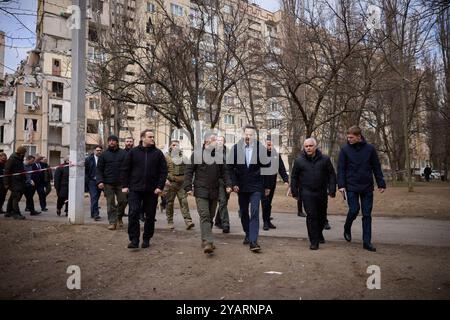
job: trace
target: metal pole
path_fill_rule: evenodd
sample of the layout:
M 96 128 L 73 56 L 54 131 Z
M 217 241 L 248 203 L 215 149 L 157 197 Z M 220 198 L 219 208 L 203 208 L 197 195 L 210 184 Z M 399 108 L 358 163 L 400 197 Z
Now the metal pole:
M 71 77 L 72 81 L 71 98 L 70 131 L 70 163 L 75 165 L 70 167 L 69 190 L 69 206 L 68 219 L 70 223 L 77 224 L 84 224 L 84 182 L 85 172 L 84 168 L 85 154 L 85 90 L 86 68 L 85 63 L 86 41 L 86 28 L 85 24 L 86 20 L 86 0 L 73 0 L 71 8 L 72 14 L 69 27 L 72 29 L 72 62 Z

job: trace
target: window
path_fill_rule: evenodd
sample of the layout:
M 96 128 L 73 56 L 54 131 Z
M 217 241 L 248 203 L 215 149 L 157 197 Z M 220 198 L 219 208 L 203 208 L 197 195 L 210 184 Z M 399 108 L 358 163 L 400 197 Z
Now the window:
M 37 119 L 31 119 L 32 121 L 33 127 L 33 131 L 37 131 L 37 127 L 38 121 Z M 27 131 L 28 118 L 25 118 L 24 121 L 24 130 Z
M 127 119 L 129 121 L 135 121 L 135 117 L 131 116 L 128 116 Z
M 48 143 L 52 145 L 61 145 L 62 143 L 62 128 L 60 127 L 49 127 L 48 136 Z
M 96 134 L 98 134 L 99 120 L 87 119 L 87 133 Z
M 27 149 L 26 155 L 35 155 L 37 152 L 36 146 L 29 145 L 27 146 L 24 147 Z
M 266 93 L 267 97 L 273 97 L 280 96 L 281 92 L 280 94 L 281 91 L 279 87 L 276 87 L 269 84 L 267 84 L 266 87 Z
M 0 126 L 0 143 L 4 143 L 4 126 Z
M 24 104 L 27 105 L 33 105 L 34 101 L 35 103 L 37 99 L 36 97 L 36 93 L 34 92 L 25 92 L 25 100 Z
M 101 0 L 91 0 L 92 11 L 97 13 L 102 14 L 103 10 L 103 1 Z
M 235 123 L 234 119 L 234 115 L 225 115 L 224 122 L 226 124 L 233 124 Z
M 88 60 L 92 62 L 99 61 L 105 61 L 105 54 L 97 48 L 89 46 L 88 49 Z
M 224 103 L 227 105 L 232 105 L 234 102 L 234 98 L 229 96 L 224 96 Z
M 172 139 L 177 140 L 178 140 L 182 141 L 184 137 L 183 131 L 184 130 L 176 128 L 178 129 L 174 129 L 171 135 Z
M 52 90 L 53 96 L 55 96 L 59 98 L 63 98 L 64 84 L 60 82 L 53 81 L 52 84 Z
M 276 101 L 271 101 L 269 106 L 269 110 L 267 111 L 271 112 L 275 112 L 279 111 L 279 109 L 278 102 Z
M 88 35 L 88 37 L 89 41 L 96 42 L 98 41 L 98 37 L 97 30 L 93 28 L 89 28 Z
M 229 14 L 233 13 L 232 12 L 232 7 L 230 5 L 226 4 L 225 4 L 223 8 L 223 12 Z
M 233 25 L 228 23 L 224 23 L 224 33 L 227 35 L 231 34 L 233 31 Z
M 6 105 L 5 101 L 0 101 L 0 119 L 5 119 L 5 103 Z
M 149 19 L 146 24 L 146 33 L 152 33 L 153 31 L 153 25 L 150 19 Z
M 171 11 L 172 15 L 177 16 L 183 16 L 183 7 L 172 3 L 171 6 Z
M 156 7 L 154 3 L 148 2 L 147 3 L 147 12 L 153 13 L 156 12 Z
M 126 75 L 130 76 L 134 76 L 136 74 L 132 71 L 126 71 Z
M 61 60 L 59 59 L 52 59 L 52 75 L 56 76 L 60 76 L 61 74 Z
M 191 22 L 191 26 L 195 28 L 200 28 L 201 26 L 201 16 L 200 11 L 196 8 L 192 8 L 191 6 L 190 10 L 190 14 L 189 17 Z
M 92 99 L 89 99 L 89 108 L 92 110 L 97 110 L 99 106 L 99 102 L 98 99 L 94 98 L 90 98 Z
M 52 112 L 50 116 L 50 121 L 62 121 L 62 105 L 52 105 Z
M 150 107 L 147 107 L 146 110 L 146 116 L 149 118 L 153 118 L 157 116 L 155 115 L 157 115 L 155 110 Z
M 268 129 L 280 129 L 281 127 L 281 120 L 277 119 L 268 119 L 267 121 L 267 125 Z

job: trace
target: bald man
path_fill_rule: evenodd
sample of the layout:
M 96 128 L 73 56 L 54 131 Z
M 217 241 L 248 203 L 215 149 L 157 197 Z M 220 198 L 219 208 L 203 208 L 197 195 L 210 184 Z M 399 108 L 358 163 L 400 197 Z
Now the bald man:
M 328 196 L 335 197 L 336 191 L 336 176 L 334 168 L 329 157 L 321 153 L 317 146 L 317 141 L 313 138 L 309 138 L 304 141 L 302 154 L 295 160 L 292 171 L 291 182 L 291 188 L 292 196 L 297 199 L 300 195 L 307 215 L 306 219 L 308 232 L 308 236 L 310 241 L 310 249 L 315 250 L 319 249 L 319 243 L 326 243 L 322 233 L 325 226 Z

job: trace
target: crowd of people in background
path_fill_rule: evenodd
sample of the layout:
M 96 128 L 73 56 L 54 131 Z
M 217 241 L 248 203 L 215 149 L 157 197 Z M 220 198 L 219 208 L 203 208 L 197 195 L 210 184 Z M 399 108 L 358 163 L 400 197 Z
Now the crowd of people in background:
M 371 214 L 373 203 L 374 178 L 381 193 L 386 187 L 376 149 L 363 138 L 360 127 L 350 127 L 347 132 L 347 144 L 342 147 L 339 156 L 337 174 L 329 157 L 321 152 L 315 138 L 308 138 L 304 141 L 302 153 L 294 161 L 290 179 L 283 161 L 275 149 L 269 135 L 263 144 L 256 139 L 256 129 L 248 124 L 243 130 L 243 137 L 229 150 L 225 146 L 225 137 L 213 132 L 204 135 L 201 150 L 195 149 L 189 160 L 184 156 L 178 140 L 172 140 L 166 155 L 155 146 L 155 133 L 149 129 L 142 131 L 137 147 L 132 137 L 125 138 L 125 149 L 119 147 L 119 138 L 114 135 L 108 137 L 106 151 L 99 144 L 85 160 L 85 192 L 89 193 L 90 203 L 90 217 L 95 221 L 101 221 L 99 202 L 102 191 L 106 199 L 108 229 L 114 231 L 124 227 L 123 217 L 128 217 L 129 249 L 148 248 L 154 233 L 158 200 L 161 210 L 166 210 L 167 228 L 174 230 L 174 203 L 177 198 L 187 231 L 195 227 L 189 208 L 188 196 L 194 196 L 198 213 L 202 248 L 205 253 L 212 254 L 216 248 L 212 229 L 214 225 L 226 233 L 231 232 L 228 204 L 232 191 L 237 194 L 239 208 L 238 212 L 245 235 L 243 242 L 253 253 L 262 251 L 258 241 L 260 226 L 260 205 L 262 209 L 262 230 L 277 229 L 271 220 L 272 204 L 279 174 L 286 188 L 286 194 L 296 199 L 298 206 L 298 216 L 305 216 L 311 250 L 317 250 L 325 241 L 323 230 L 330 229 L 327 217 L 328 197 L 335 198 L 337 189 L 348 202 L 349 208 L 343 234 L 346 241 L 351 241 L 351 227 L 358 213 L 362 209 L 363 248 L 370 251 L 376 251 L 371 241 Z M 18 204 L 24 195 L 26 200 L 25 210 L 32 216 L 48 211 L 47 198 L 52 189 L 52 181 L 57 195 L 56 214 L 61 217 L 63 208 L 66 217 L 68 213 L 69 183 L 69 158 L 65 159 L 54 171 L 49 166 L 46 158 L 39 155 L 26 155 L 26 148 L 21 146 L 8 158 L 5 153 L 0 153 L 0 212 L 15 219 L 24 219 Z M 140 222 L 145 223 L 141 243 L 140 239 Z M 35 207 L 34 197 L 37 192 L 40 210 Z M 9 189 L 10 193 L 5 213 L 3 207 Z M 270 168 L 274 169 L 268 174 L 262 172 Z M 215 159 L 212 163 L 209 156 Z

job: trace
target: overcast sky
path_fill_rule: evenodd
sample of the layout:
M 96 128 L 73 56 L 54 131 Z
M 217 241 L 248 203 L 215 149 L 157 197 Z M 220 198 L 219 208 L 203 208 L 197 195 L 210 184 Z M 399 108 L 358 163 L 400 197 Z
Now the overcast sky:
M 5 73 L 13 73 L 17 68 L 21 60 L 22 60 L 27 56 L 27 52 L 34 48 L 35 44 L 36 20 L 37 0 L 10 0 L 10 3 L 4 3 L 4 0 L 0 0 L 2 8 L 16 15 L 20 22 L 10 15 L 0 10 L 0 30 L 6 32 Z M 279 9 L 279 0 L 249 0 L 268 10 L 275 11 Z M 49 0 L 52 2 L 58 3 L 58 0 Z

